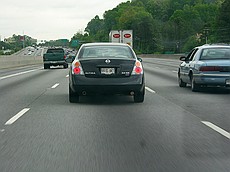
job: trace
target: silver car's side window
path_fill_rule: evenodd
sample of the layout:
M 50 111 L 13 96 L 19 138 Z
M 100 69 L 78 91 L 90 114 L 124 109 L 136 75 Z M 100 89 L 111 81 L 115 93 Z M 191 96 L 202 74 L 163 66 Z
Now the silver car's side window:
M 189 60 L 190 61 L 194 60 L 196 52 L 198 51 L 198 48 L 194 49 L 189 53 L 187 57 Z

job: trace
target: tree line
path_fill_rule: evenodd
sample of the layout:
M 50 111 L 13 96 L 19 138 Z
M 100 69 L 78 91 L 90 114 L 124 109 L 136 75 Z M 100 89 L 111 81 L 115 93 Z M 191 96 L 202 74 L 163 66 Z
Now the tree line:
M 79 31 L 70 40 L 80 40 L 80 42 L 109 42 L 109 32 L 112 30 L 133 30 L 134 36 L 134 48 L 136 52 L 145 53 L 176 53 L 185 52 L 196 46 L 208 43 L 230 43 L 230 0 L 133 0 L 122 3 L 110 10 L 104 12 L 103 18 L 101 18 L 97 15 L 89 21 L 83 33 Z
M 20 50 L 24 47 L 30 46 L 36 44 L 36 42 L 37 40 L 32 38 L 32 37 L 26 35 L 22 36 L 23 35 L 17 35 L 13 34 L 13 36 L 4 40 L 5 41 L 0 41 L 0 55 L 4 55 L 2 54 L 8 55 L 12 54 Z M 5 54 L 4 51 L 5 50 L 11 50 Z

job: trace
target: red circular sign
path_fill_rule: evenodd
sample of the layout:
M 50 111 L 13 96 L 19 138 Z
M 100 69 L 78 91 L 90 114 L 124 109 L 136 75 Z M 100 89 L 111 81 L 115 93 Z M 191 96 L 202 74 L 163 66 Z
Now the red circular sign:
M 120 38 L 120 34 L 114 34 L 113 37 L 116 38 Z
M 130 38 L 131 36 L 131 34 L 125 34 L 124 37 L 126 38 Z

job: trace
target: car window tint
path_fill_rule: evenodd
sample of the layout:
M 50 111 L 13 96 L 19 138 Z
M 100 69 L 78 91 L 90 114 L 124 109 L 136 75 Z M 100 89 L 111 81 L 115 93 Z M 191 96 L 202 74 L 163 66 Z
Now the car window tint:
M 201 60 L 207 60 L 222 59 L 230 59 L 230 48 L 206 48 L 208 49 L 204 49 L 202 52 L 201 56 Z
M 89 47 L 85 47 L 83 48 L 79 58 L 101 58 L 105 57 L 114 58 L 134 58 L 134 57 L 129 47 L 115 46 L 91 46 Z
M 192 61 L 194 59 L 195 55 L 195 54 L 198 50 L 198 48 L 194 49 L 188 54 L 187 59 L 189 59 L 189 61 Z
M 47 53 L 64 53 L 64 50 L 62 49 L 49 49 L 48 48 Z

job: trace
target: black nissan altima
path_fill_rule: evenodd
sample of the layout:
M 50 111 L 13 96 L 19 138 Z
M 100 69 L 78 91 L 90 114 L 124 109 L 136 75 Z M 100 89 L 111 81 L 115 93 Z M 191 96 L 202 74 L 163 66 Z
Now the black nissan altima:
M 133 50 L 129 45 L 120 43 L 88 43 L 82 45 L 77 54 L 71 65 L 70 69 L 69 82 L 69 101 L 73 103 L 79 102 L 79 97 L 82 96 L 100 95 L 104 94 L 113 95 L 128 95 L 133 96 L 135 102 L 143 102 L 145 93 L 145 84 L 143 67 L 141 62 L 142 60 L 138 58 Z

